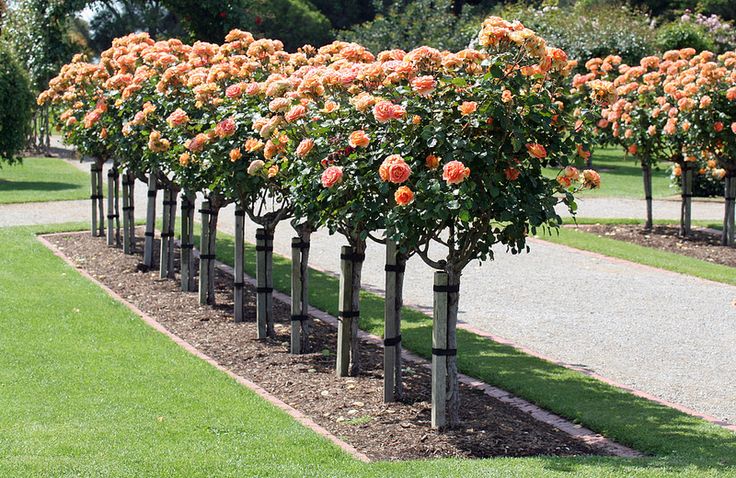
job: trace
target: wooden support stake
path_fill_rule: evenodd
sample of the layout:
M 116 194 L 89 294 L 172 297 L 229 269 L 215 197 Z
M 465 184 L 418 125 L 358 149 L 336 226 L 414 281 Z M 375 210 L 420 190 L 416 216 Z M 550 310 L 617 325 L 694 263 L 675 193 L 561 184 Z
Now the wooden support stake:
M 177 198 L 178 193 L 177 189 L 172 188 L 170 192 L 169 222 L 166 239 L 168 243 L 167 259 L 168 263 L 167 271 L 168 273 L 167 278 L 175 278 L 175 250 L 174 246 L 175 236 L 176 214 Z
M 256 319 L 258 331 L 257 335 L 258 339 L 264 339 L 275 335 L 273 320 L 273 288 L 272 265 L 273 239 L 273 231 L 265 228 L 258 228 L 256 232 L 256 284 L 257 301 Z
M 694 163 L 690 161 L 684 161 L 681 170 L 682 205 L 681 206 L 680 236 L 686 237 L 690 235 L 691 231 L 691 217 L 692 203 L 693 183 Z
M 341 250 L 341 270 L 339 282 L 339 310 L 338 323 L 337 346 L 337 355 L 336 372 L 338 377 L 345 377 L 349 375 L 350 352 L 352 322 L 352 271 L 354 263 L 348 257 L 352 254 L 353 250 L 350 246 L 343 246 Z
M 126 171 L 122 176 L 122 200 L 123 222 L 123 250 L 124 254 L 132 254 L 131 233 L 132 229 L 130 227 L 130 216 L 128 213 L 131 206 L 130 183 L 131 179 L 130 174 Z
M 234 300 L 234 322 L 244 322 L 244 244 L 245 222 L 245 211 L 240 205 L 236 205 L 235 215 L 234 266 L 233 288 Z
M 442 429 L 446 427 L 447 419 L 446 412 L 447 390 L 447 355 L 436 354 L 435 351 L 448 349 L 447 336 L 448 317 L 447 296 L 448 276 L 446 272 L 439 271 L 434 273 L 434 290 L 432 342 L 432 373 L 431 386 L 432 394 L 431 423 L 433 428 Z
M 406 262 L 398 251 L 395 241 L 386 240 L 385 294 L 384 331 L 384 402 L 392 402 L 401 398 L 403 393 L 401 369 L 401 308 L 403 304 L 403 282 L 404 270 Z
M 209 243 L 209 218 L 211 210 L 209 200 L 204 200 L 200 209 L 201 217 L 200 251 L 199 272 L 199 301 L 200 305 L 206 305 L 208 300 L 209 274 Z
M 734 246 L 736 233 L 735 217 L 736 213 L 736 171 L 729 170 L 725 179 L 724 189 L 725 203 L 725 211 L 722 235 L 722 244 L 726 246 Z
M 208 234 L 208 252 L 210 256 L 208 263 L 207 292 L 207 303 L 210 305 L 216 305 L 215 286 L 215 275 L 216 253 L 216 246 L 217 228 L 219 213 L 219 206 L 215 207 L 210 203 L 210 208 Z
M 103 190 L 104 189 L 103 174 L 102 162 L 98 162 L 98 166 L 96 172 L 97 178 L 96 182 L 97 190 L 96 194 L 97 198 L 98 214 L 99 218 L 98 227 L 98 237 L 105 237 L 104 201 Z
M 114 166 L 108 170 L 107 177 L 107 189 L 108 193 L 107 200 L 107 235 L 106 237 L 108 246 L 113 246 L 115 242 L 114 237 L 114 221 L 115 217 L 114 212 L 114 199 L 115 195 L 114 193 L 115 179 Z
M 154 256 L 153 251 L 156 214 L 157 179 L 157 173 L 154 171 L 150 171 L 148 179 L 147 207 L 145 235 L 144 248 L 144 265 L 149 269 L 153 267 L 153 260 Z
M 290 350 L 292 354 L 301 354 L 308 352 L 308 341 L 310 325 L 308 291 L 308 280 L 309 276 L 308 263 L 310 240 L 310 233 L 304 226 L 299 233 L 299 237 L 292 238 L 292 264 L 291 287 L 291 333 Z
M 182 196 L 181 214 L 182 215 L 181 230 L 181 246 L 180 250 L 181 256 L 180 260 L 181 266 L 181 290 L 185 292 L 189 292 L 193 291 L 195 287 L 194 280 L 194 262 L 192 255 L 194 242 L 193 229 L 195 208 L 194 196 L 186 190 Z
M 114 210 L 115 244 L 117 247 L 121 247 L 121 232 L 120 209 L 120 172 L 119 167 L 116 162 L 113 166 L 114 176 Z
M 171 192 L 170 188 L 165 187 L 163 191 L 163 199 L 162 224 L 160 242 L 159 269 L 159 276 L 161 279 L 168 277 L 168 267 L 169 263 L 168 259 L 169 245 L 167 234 L 169 230 L 170 214 L 169 210 L 170 208 L 170 202 Z
M 96 162 L 93 162 L 90 166 L 90 196 L 92 212 L 91 217 L 91 230 L 92 236 L 97 236 L 97 226 L 98 222 L 97 205 L 97 170 L 98 166 Z
M 653 211 L 652 188 L 652 177 L 651 166 L 647 163 L 642 162 L 642 168 L 644 187 L 646 206 L 646 215 L 645 230 L 651 230 L 653 226 Z

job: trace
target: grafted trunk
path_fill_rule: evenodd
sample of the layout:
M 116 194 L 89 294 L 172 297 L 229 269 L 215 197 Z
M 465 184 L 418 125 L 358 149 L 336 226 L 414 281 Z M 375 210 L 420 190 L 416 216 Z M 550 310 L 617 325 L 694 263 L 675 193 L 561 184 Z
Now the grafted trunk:
M 457 325 L 460 274 L 454 271 L 448 272 L 435 272 L 434 290 L 433 338 L 432 347 L 432 427 L 439 429 L 453 428 L 459 425 L 459 384 L 457 362 L 457 337 L 456 333 Z
M 736 229 L 735 225 L 736 205 L 736 170 L 729 170 L 725 179 L 724 191 L 725 203 L 725 211 L 722 235 L 722 244 L 728 246 L 734 246 Z
M 653 227 L 653 220 L 652 177 L 651 167 L 648 163 L 642 162 L 642 170 L 646 207 L 646 218 L 645 229 L 650 231 Z
M 256 309 L 257 336 L 260 340 L 269 337 L 274 337 L 275 333 L 273 319 L 273 275 L 272 273 L 273 241 L 274 232 L 272 228 L 257 228 L 256 235 L 256 280 L 257 284 L 256 291 L 257 295 L 256 299 L 257 311 Z
M 182 195 L 181 216 L 181 225 L 180 268 L 181 290 L 184 292 L 190 292 L 195 290 L 195 274 L 194 261 L 192 255 L 194 244 L 194 233 L 195 195 L 188 191 Z
M 386 240 L 385 290 L 384 335 L 384 402 L 391 402 L 399 400 L 403 397 L 401 347 L 401 309 L 403 305 L 403 284 L 406 261 L 404 255 L 399 252 L 394 241 Z
M 309 352 L 308 342 L 311 323 L 308 313 L 309 303 L 309 290 L 308 283 L 309 275 L 308 264 L 311 230 L 308 225 L 297 226 L 298 237 L 292 238 L 292 246 L 291 309 L 291 335 L 290 350 L 292 354 L 300 354 Z
M 362 267 L 365 257 L 365 243 L 361 240 L 356 247 L 343 246 L 341 253 L 340 298 L 340 310 L 338 315 L 337 372 L 338 376 L 356 376 L 360 373 L 359 342 L 358 336 L 360 311 L 360 296 Z

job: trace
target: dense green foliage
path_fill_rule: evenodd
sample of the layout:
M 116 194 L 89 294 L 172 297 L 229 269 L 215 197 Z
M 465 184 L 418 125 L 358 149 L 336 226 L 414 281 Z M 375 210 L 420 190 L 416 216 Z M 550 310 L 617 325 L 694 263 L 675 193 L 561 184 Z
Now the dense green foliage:
M 675 21 L 665 25 L 657 31 L 656 44 L 659 49 L 663 51 L 678 49 L 689 47 L 694 48 L 698 51 L 707 50 L 713 50 L 715 45 L 707 31 L 702 27 L 689 22 Z
M 28 77 L 20 65 L 10 53 L 7 48 L 0 44 L 0 161 L 14 162 L 17 158 L 18 153 L 24 148 L 27 137 L 30 131 L 31 111 L 33 104 L 34 96 L 31 92 Z

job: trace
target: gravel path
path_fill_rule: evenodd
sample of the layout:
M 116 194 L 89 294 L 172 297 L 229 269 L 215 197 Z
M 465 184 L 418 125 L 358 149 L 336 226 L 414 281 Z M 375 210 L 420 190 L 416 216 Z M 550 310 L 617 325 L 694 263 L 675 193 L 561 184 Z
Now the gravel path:
M 512 256 L 498 250 L 495 262 L 467 266 L 461 285 L 460 320 L 559 361 L 588 369 L 615 381 L 736 424 L 736 369 L 733 365 L 733 345 L 736 341 L 736 287 L 716 283 L 607 258 L 532 239 L 530 254 Z M 87 201 L 0 206 L 0 226 L 88 220 L 90 207 Z M 406 270 L 405 302 L 428 312 L 432 304 L 432 271 L 417 258 L 412 258 Z M 641 217 L 641 201 L 632 200 L 588 198 L 581 201 L 580 217 Z M 345 243 L 344 239 L 321 231 L 313 235 L 311 261 L 318 268 L 335 273 L 339 271 L 338 246 Z M 366 288 L 381 292 L 383 287 L 383 247 L 370 243 L 364 268 L 364 283 Z M 290 256 L 291 228 L 285 223 L 277 229 L 274 245 L 277 253 Z M 723 206 L 718 203 L 695 203 L 694 218 L 719 219 Z M 656 216 L 677 218 L 679 204 L 675 201 L 655 201 Z M 221 212 L 221 230 L 229 232 L 233 229 L 232 205 Z M 137 204 L 145 204 L 145 187 L 141 182 L 136 188 Z M 254 243 L 255 225 L 247 223 L 247 239 Z M 138 207 L 136 216 L 143 217 L 143 207 Z

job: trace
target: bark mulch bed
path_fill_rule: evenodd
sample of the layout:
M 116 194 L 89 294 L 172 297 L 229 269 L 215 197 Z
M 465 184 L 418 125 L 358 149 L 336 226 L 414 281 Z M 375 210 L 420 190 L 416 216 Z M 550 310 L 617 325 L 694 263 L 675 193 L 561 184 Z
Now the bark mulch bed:
M 405 364 L 405 397 L 401 403 L 383 404 L 382 370 L 383 350 L 364 341 L 361 345 L 362 372 L 356 378 L 337 378 L 334 373 L 336 332 L 330 325 L 315 320 L 310 344 L 312 353 L 301 355 L 288 354 L 290 310 L 287 305 L 275 300 L 276 338 L 265 341 L 256 340 L 255 313 L 255 290 L 247 284 L 245 294 L 245 323 L 234 323 L 232 319 L 232 278 L 217 270 L 216 279 L 217 306 L 199 306 L 196 293 L 181 293 L 178 281 L 158 279 L 158 271 L 145 271 L 141 264 L 141 255 L 125 256 L 121 250 L 107 247 L 102 238 L 94 238 L 87 234 L 54 235 L 46 237 L 78 266 L 148 314 L 171 331 L 234 372 L 253 381 L 373 459 L 388 460 L 442 457 L 473 457 L 552 455 L 565 456 L 606 454 L 571 436 L 477 390 L 461 384 L 462 403 L 461 410 L 462 428 L 443 433 L 430 429 L 430 371 L 418 364 Z
M 712 232 L 697 229 L 693 229 L 689 237 L 680 237 L 678 225 L 655 225 L 651 231 L 645 231 L 642 225 L 638 224 L 608 225 L 595 224 L 597 225 L 579 225 L 570 227 L 585 232 L 596 234 L 600 236 L 623 241 L 661 250 L 676 253 L 710 262 L 728 266 L 736 267 L 736 248 L 720 245 L 721 236 Z

